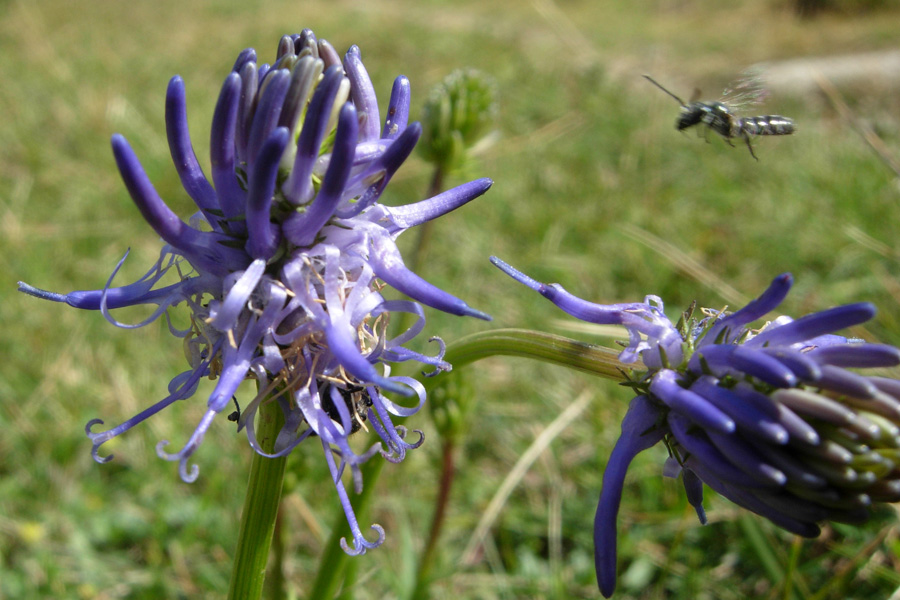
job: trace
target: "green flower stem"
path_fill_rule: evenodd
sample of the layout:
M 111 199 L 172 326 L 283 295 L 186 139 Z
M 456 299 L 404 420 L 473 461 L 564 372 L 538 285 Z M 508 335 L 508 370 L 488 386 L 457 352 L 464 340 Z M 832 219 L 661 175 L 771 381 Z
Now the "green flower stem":
M 264 581 L 263 596 L 268 600 L 283 600 L 286 596 L 286 580 L 284 570 L 285 547 L 284 514 L 284 503 L 281 501 L 275 521 L 271 550 L 272 557 L 268 569 L 268 575 Z
M 619 362 L 618 351 L 546 333 L 519 329 L 500 329 L 470 335 L 449 344 L 444 359 L 458 369 L 478 360 L 494 356 L 516 356 L 534 359 L 571 368 L 615 380 L 624 380 L 626 371 L 634 366 Z M 456 432 L 456 436 L 445 432 L 443 443 L 440 489 L 436 500 L 430 535 L 421 557 L 411 598 L 415 600 L 420 600 L 430 597 L 428 591 L 435 554 L 455 475 L 454 450 L 461 441 L 463 428 L 451 428 L 447 430 Z M 426 388 L 430 392 L 433 387 L 441 384 L 438 378 L 426 380 Z
M 518 356 L 566 367 L 613 380 L 625 381 L 625 372 L 641 365 L 621 363 L 618 359 L 619 351 L 570 339 L 562 336 L 521 329 L 500 329 L 472 334 L 448 344 L 444 359 L 456 369 L 481 359 L 493 356 Z M 428 389 L 431 379 L 425 382 Z
M 267 458 L 254 453 L 251 465 L 249 482 L 240 524 L 239 537 L 233 565 L 228 598 L 235 600 L 255 600 L 261 597 L 265 576 L 265 570 L 280 501 L 286 458 Z M 258 416 L 257 438 L 264 452 L 270 453 L 274 451 L 275 438 L 283 423 L 282 412 L 275 401 L 267 401 L 260 406 Z

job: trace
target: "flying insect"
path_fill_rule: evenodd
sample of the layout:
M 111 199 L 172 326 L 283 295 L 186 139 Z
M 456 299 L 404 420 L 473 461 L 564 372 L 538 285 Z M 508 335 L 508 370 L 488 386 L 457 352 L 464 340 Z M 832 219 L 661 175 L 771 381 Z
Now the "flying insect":
M 753 158 L 758 160 L 751 143 L 753 137 L 765 135 L 789 135 L 794 133 L 796 129 L 793 119 L 777 115 L 746 117 L 738 117 L 734 111 L 741 101 L 758 101 L 762 91 L 756 87 L 748 91 L 733 95 L 729 90 L 720 101 L 708 102 L 701 102 L 694 99 L 689 103 L 685 103 L 682 99 L 664 87 L 648 75 L 643 75 L 646 79 L 677 101 L 681 107 L 681 113 L 676 121 L 676 128 L 681 131 L 696 125 L 704 125 L 724 138 L 726 142 L 733 146 L 731 139 L 740 138 L 745 142 Z M 744 87 L 752 87 L 745 84 Z

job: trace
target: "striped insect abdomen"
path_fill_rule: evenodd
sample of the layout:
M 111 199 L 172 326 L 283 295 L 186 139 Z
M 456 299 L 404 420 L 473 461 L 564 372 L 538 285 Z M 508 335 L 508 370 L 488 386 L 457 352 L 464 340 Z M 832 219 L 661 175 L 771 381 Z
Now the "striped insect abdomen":
M 795 132 L 795 126 L 792 119 L 777 115 L 768 115 L 770 116 L 745 117 L 741 119 L 740 130 L 751 136 L 764 135 L 789 135 Z

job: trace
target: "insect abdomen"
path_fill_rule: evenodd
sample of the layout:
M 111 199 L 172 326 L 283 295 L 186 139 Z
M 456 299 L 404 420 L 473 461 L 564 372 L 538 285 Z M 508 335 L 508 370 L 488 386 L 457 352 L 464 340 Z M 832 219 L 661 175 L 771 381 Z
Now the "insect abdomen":
M 751 136 L 764 135 L 789 135 L 795 132 L 795 126 L 793 120 L 779 115 L 771 115 L 767 116 L 749 117 L 742 118 L 740 127 L 742 131 Z

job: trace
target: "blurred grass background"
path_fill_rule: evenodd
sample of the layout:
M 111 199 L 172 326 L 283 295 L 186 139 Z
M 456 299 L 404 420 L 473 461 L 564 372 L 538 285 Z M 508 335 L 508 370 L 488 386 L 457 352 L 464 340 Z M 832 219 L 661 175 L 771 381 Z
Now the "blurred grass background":
M 793 137 L 759 140 L 755 162 L 745 149 L 674 132 L 675 103 L 640 77 L 648 72 L 685 99 L 699 86 L 710 99 L 751 64 L 895 49 L 900 10 L 895 2 L 847 2 L 812 19 L 799 19 L 785 0 L 722 3 L 714 0 L 512 1 L 238 2 L 5 1 L 0 4 L 0 276 L 0 323 L 0 598 L 199 598 L 225 595 L 251 449 L 222 418 L 195 457 L 201 477 L 189 486 L 153 451 L 158 439 L 184 444 L 206 405 L 201 392 L 106 446 L 117 457 L 104 467 L 93 462 L 83 425 L 98 416 L 115 425 L 165 395 L 168 380 L 185 367 L 181 348 L 160 323 L 132 332 L 112 328 L 98 315 L 36 301 L 14 292 L 16 279 L 57 291 L 100 288 L 126 247 L 133 249 L 118 281 L 133 280 L 155 260 L 160 243 L 135 209 L 118 178 L 108 144 L 112 132 L 128 137 L 164 199 L 182 216 L 193 211 L 168 157 L 163 118 L 164 87 L 176 72 L 186 79 L 189 120 L 198 157 L 208 167 L 208 128 L 219 87 L 239 50 L 251 45 L 270 61 L 280 35 L 309 27 L 341 51 L 358 43 L 383 105 L 397 73 L 411 78 L 417 110 L 434 84 L 455 68 L 476 66 L 497 80 L 501 103 L 497 142 L 449 184 L 484 175 L 496 180 L 487 196 L 436 223 L 422 275 L 496 317 L 493 326 L 566 330 L 561 312 L 492 268 L 486 258 L 494 253 L 543 281 L 558 281 L 582 297 L 611 303 L 661 295 L 673 318 L 694 299 L 707 306 L 735 305 L 756 295 L 780 272 L 793 271 L 797 282 L 782 311 L 794 314 L 865 299 L 879 306 L 879 318 L 855 335 L 900 344 L 896 178 L 819 94 L 793 95 L 776 91 L 758 112 L 791 115 L 800 129 Z M 596 598 L 591 527 L 603 470 L 630 395 L 611 383 L 520 360 L 493 359 L 468 369 L 479 403 L 464 450 L 433 587 L 435 598 Z M 895 510 L 883 509 L 867 527 L 828 526 L 817 541 L 798 540 L 708 493 L 709 526 L 700 527 L 677 482 L 660 477 L 664 450 L 645 452 L 630 473 L 620 517 L 620 598 L 898 598 L 900 549 Z M 356 598 L 401 598 L 409 588 L 437 486 L 438 439 L 425 413 L 408 423 L 433 441 L 382 475 L 373 519 L 387 529 L 387 543 L 361 559 Z M 288 462 L 293 492 L 284 498 L 285 571 L 291 593 L 303 598 L 338 504 L 317 447 L 296 450 Z M 576 399 L 588 397 L 587 409 L 553 441 L 512 490 L 474 562 L 460 562 L 473 530 L 507 473 L 544 428 Z M 900 156 L 900 81 L 873 80 L 844 91 L 852 109 Z M 388 203 L 420 199 L 431 174 L 425 162 L 413 158 L 389 187 Z M 490 325 L 428 312 L 428 332 L 452 340 Z

